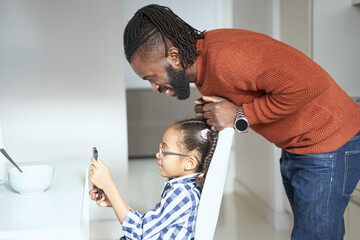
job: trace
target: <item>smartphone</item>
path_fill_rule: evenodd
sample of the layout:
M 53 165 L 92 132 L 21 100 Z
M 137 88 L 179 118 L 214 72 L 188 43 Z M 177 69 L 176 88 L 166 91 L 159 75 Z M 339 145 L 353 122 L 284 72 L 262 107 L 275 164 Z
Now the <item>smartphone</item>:
M 98 152 L 96 147 L 93 147 L 92 151 L 93 149 L 93 156 L 97 161 L 98 159 Z M 98 196 L 100 200 L 102 197 L 102 191 L 99 187 L 98 190 Z

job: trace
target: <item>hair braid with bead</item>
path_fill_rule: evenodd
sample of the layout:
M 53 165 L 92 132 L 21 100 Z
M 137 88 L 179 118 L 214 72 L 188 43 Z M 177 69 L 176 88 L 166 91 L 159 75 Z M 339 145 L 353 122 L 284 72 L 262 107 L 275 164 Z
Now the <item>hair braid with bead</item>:
M 211 130 L 207 124 L 205 119 L 193 118 L 195 119 L 189 119 L 178 121 L 172 125 L 178 130 L 180 135 L 178 144 L 180 148 L 186 148 L 181 150 L 189 152 L 195 150 L 202 156 L 200 160 L 202 163 L 198 168 L 199 175 L 196 180 L 196 183 L 198 187 L 202 188 L 204 184 L 207 172 L 209 167 L 216 147 L 218 136 L 218 132 L 214 130 Z M 202 131 L 205 131 L 206 136 L 202 136 Z
M 123 38 L 125 54 L 128 61 L 131 63 L 132 57 L 143 44 L 148 42 L 152 38 L 157 38 L 161 37 L 165 50 L 165 56 L 168 57 L 168 52 L 166 40 L 167 38 L 179 51 L 179 55 L 181 62 L 185 69 L 186 69 L 194 64 L 199 53 L 196 48 L 196 43 L 198 39 L 204 39 L 204 33 L 192 27 L 175 14 L 170 8 L 155 4 L 151 4 L 139 9 L 130 20 L 125 28 Z M 156 48 L 158 44 L 145 44 L 147 48 Z M 152 42 L 160 42 L 153 39 Z

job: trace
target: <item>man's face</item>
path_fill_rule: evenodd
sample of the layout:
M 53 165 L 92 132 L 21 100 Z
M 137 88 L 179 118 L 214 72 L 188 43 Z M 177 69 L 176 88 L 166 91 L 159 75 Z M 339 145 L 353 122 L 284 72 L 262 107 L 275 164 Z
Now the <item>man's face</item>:
M 186 99 L 190 96 L 190 86 L 186 76 L 185 70 L 180 66 L 176 69 L 169 63 L 167 58 L 163 57 L 155 58 L 151 62 L 146 59 L 142 58 L 139 54 L 135 54 L 131 62 L 131 66 L 136 74 L 141 78 L 145 80 L 149 81 L 154 91 L 158 91 L 161 93 L 165 93 L 169 96 L 176 97 L 181 100 Z

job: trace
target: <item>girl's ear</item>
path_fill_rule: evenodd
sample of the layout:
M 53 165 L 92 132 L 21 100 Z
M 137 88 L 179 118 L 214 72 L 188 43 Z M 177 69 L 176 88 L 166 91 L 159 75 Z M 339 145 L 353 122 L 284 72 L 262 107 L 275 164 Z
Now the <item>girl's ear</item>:
M 197 164 L 198 166 L 197 160 L 193 157 L 189 157 L 191 156 L 187 157 L 186 157 L 184 170 L 187 171 L 196 170 L 197 168 Z

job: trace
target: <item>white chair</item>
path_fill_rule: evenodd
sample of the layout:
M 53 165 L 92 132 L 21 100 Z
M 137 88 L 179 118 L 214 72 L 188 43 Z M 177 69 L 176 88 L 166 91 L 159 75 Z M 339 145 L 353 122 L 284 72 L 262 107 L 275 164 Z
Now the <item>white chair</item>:
M 227 128 L 219 132 L 218 140 L 216 148 L 212 159 L 210 165 L 203 188 L 199 204 L 195 228 L 195 240 L 212 240 L 214 235 L 217 223 L 224 188 L 227 172 L 228 163 L 231 149 L 234 132 L 234 128 Z
M 0 122 L 0 149 L 3 148 L 4 148 L 4 146 L 2 138 L 2 134 L 1 121 Z

